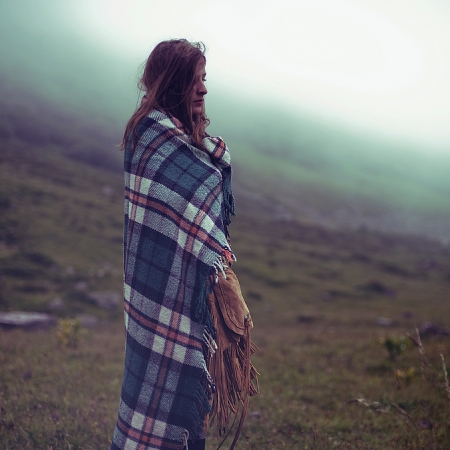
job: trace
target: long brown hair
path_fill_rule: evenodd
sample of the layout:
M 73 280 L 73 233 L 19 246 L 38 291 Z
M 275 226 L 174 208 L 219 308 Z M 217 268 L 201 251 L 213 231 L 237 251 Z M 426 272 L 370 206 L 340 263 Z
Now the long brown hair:
M 145 92 L 145 98 L 129 120 L 126 126 L 122 143 L 122 149 L 124 148 L 128 139 L 131 135 L 134 148 L 134 139 L 137 127 L 140 121 L 149 114 L 151 110 L 157 108 L 169 113 L 179 120 L 198 147 L 203 148 L 202 140 L 205 136 L 205 130 L 209 123 L 203 107 L 203 113 L 199 115 L 193 115 L 190 101 L 195 82 L 195 76 L 201 65 L 205 64 L 205 45 L 200 42 L 190 42 L 185 39 L 162 41 L 151 52 L 146 62 L 143 74 L 139 82 L 138 87 Z

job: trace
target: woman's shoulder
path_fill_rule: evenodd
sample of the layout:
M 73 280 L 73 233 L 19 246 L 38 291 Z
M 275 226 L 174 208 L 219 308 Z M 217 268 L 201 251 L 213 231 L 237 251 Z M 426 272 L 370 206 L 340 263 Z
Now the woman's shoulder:
M 138 140 L 145 134 L 152 133 L 160 134 L 162 131 L 166 130 L 177 129 L 172 119 L 169 115 L 162 111 L 157 109 L 153 109 L 140 121 L 136 129 L 136 136 Z

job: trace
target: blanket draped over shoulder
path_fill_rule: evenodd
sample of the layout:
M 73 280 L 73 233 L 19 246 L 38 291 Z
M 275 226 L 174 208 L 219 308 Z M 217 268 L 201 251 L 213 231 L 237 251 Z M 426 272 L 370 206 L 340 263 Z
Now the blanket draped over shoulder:
M 223 256 L 234 258 L 227 240 L 227 227 L 234 212 L 231 179 L 230 155 L 225 144 L 220 138 L 207 137 L 203 140 L 207 151 L 194 147 L 177 119 L 158 110 L 153 110 L 137 127 L 134 150 L 130 138 L 125 150 L 124 299 L 126 339 L 125 365 L 118 420 L 116 425 L 111 449 L 182 449 L 184 440 L 201 438 L 204 419 L 210 410 L 211 382 L 204 358 L 205 338 L 213 329 L 206 296 L 211 289 L 211 280 L 222 268 Z

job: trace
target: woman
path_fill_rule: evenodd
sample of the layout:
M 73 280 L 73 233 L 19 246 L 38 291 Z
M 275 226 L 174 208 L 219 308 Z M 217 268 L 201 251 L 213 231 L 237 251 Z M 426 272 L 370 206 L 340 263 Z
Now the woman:
M 145 93 L 144 99 L 127 124 L 123 139 L 125 176 L 124 281 L 126 341 L 125 366 L 119 413 L 111 449 L 205 449 L 204 435 L 208 416 L 213 419 L 217 415 L 210 411 L 216 385 L 207 369 L 216 347 L 215 342 L 217 319 L 211 295 L 215 283 L 234 258 L 228 240 L 227 227 L 234 212 L 229 151 L 221 139 L 208 136 L 204 130 L 209 123 L 205 113 L 204 98 L 206 94 L 204 45 L 200 43 L 190 43 L 183 39 L 160 42 L 152 51 L 146 63 L 140 86 Z M 221 421 L 222 432 L 226 422 Z

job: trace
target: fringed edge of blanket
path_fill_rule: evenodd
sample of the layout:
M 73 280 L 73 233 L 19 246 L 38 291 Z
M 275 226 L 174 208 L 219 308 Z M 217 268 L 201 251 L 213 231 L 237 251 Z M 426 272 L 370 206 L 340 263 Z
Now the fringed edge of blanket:
M 232 193 L 231 182 L 231 168 L 226 169 L 228 175 L 223 177 L 222 188 L 223 194 L 222 215 L 226 229 L 231 222 L 231 216 L 235 216 L 235 208 L 234 197 Z
M 198 285 L 201 286 L 199 294 L 195 301 L 195 318 L 201 325 L 205 325 L 207 332 L 214 338 L 216 337 L 216 333 L 210 309 L 208 305 L 208 296 L 212 293 L 214 285 L 218 282 L 218 275 L 220 270 L 223 277 L 226 278 L 226 274 L 224 268 L 224 264 L 221 258 L 225 258 L 230 263 L 237 260 L 230 248 L 223 248 L 221 257 L 219 255 L 210 268 L 209 273 L 198 273 Z
M 199 280 L 197 280 L 200 290 L 195 302 L 194 316 L 196 321 L 205 327 L 203 335 L 203 344 L 205 348 L 210 348 L 215 345 L 216 330 L 214 326 L 212 316 L 208 306 L 208 296 L 212 291 L 218 275 L 218 270 L 224 271 L 220 256 L 209 269 L 209 272 L 203 273 L 198 273 Z M 189 420 L 192 425 L 191 436 L 189 437 L 194 439 L 202 437 L 206 418 L 211 411 L 211 404 L 210 404 L 215 387 L 211 377 L 207 369 L 205 359 L 204 363 L 203 372 L 194 389 L 196 393 L 194 403 L 190 411 L 190 415 Z
M 199 274 L 200 279 L 197 281 L 200 286 L 200 291 L 198 296 L 195 300 L 195 318 L 200 324 L 205 326 L 207 331 L 213 336 L 215 336 L 215 329 L 213 323 L 211 314 L 208 307 L 207 296 L 212 292 L 213 286 L 211 282 L 211 277 L 217 275 L 217 270 L 214 264 L 210 269 L 210 273 L 203 274 Z

